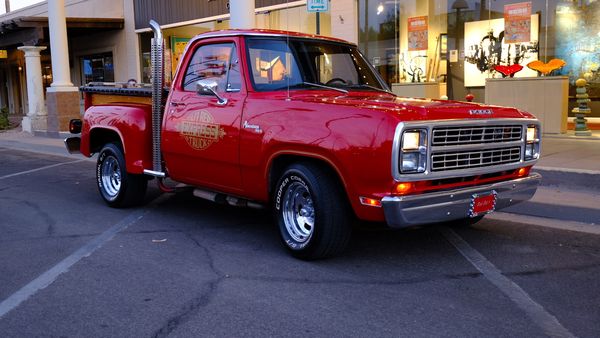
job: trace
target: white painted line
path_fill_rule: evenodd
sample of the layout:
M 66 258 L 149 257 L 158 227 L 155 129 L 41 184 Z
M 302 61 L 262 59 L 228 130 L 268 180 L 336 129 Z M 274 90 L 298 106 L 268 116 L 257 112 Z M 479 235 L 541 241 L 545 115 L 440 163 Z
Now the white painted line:
M 493 284 L 519 307 L 525 312 L 527 316 L 545 332 L 549 337 L 575 337 L 572 333 L 567 330 L 554 316 L 546 311 L 541 305 L 536 302 L 519 286 L 511 280 L 502 274 L 500 270 L 489 261 L 480 253 L 469 245 L 465 240 L 448 227 L 440 227 L 439 230 L 448 241 L 478 270 Z
M 590 224 L 578 222 L 561 220 L 531 216 L 500 212 L 495 212 L 490 214 L 486 215 L 484 219 L 515 222 L 520 223 L 543 227 L 553 228 L 554 229 L 586 233 L 596 235 L 600 235 L 600 224 Z
M 90 241 L 70 255 L 45 272 L 0 303 L 0 318 L 18 306 L 39 291 L 49 286 L 62 274 L 68 271 L 74 265 L 82 259 L 90 255 L 113 238 L 116 234 L 142 219 L 146 213 L 150 212 L 150 209 L 169 197 L 169 195 L 162 195 L 151 202 L 148 207 L 134 211 L 128 216 L 107 230 Z
M 46 166 L 21 172 L 11 174 L 3 176 L 0 176 L 0 180 L 1 180 L 21 175 L 23 175 L 52 168 L 64 165 L 77 163 L 87 161 L 84 159 L 80 160 L 72 161 L 68 162 L 64 162 Z

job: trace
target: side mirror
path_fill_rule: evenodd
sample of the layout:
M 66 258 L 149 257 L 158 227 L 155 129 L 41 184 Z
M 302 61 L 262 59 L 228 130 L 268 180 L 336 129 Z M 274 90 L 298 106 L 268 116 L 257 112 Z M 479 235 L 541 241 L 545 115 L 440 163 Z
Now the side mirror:
M 221 96 L 217 93 L 218 83 L 214 80 L 200 80 L 196 82 L 196 90 L 199 95 L 208 95 L 216 97 L 219 105 L 224 105 L 227 103 L 227 99 Z

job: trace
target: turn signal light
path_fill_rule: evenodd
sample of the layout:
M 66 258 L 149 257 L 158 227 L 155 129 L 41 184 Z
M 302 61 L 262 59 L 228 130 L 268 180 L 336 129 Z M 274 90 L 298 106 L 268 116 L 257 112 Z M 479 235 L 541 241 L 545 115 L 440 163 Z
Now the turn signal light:
M 360 200 L 361 204 L 369 206 L 377 207 L 381 207 L 381 201 L 376 199 L 373 199 L 365 197 L 360 197 Z
M 528 175 L 529 169 L 528 167 L 525 167 L 518 169 L 517 176 L 519 177 L 523 177 Z
M 393 191 L 395 194 L 402 195 L 409 193 L 413 188 L 413 183 L 409 182 L 401 182 L 395 184 Z

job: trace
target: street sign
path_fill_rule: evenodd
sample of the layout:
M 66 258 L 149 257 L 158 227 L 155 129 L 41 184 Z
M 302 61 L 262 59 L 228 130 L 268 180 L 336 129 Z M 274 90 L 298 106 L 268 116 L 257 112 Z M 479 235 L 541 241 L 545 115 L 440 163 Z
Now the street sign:
M 307 11 L 310 12 L 327 12 L 329 9 L 329 0 L 307 0 Z
M 8 58 L 7 50 L 0 50 L 0 59 L 4 59 Z

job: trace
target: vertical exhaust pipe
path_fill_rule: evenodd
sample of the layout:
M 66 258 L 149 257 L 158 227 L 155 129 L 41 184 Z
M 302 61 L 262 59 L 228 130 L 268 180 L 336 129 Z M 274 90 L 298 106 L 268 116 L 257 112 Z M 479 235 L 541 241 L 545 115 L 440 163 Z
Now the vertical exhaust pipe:
M 161 178 L 167 176 L 162 170 L 161 147 L 162 102 L 164 69 L 163 58 L 164 45 L 163 36 L 160 26 L 155 20 L 150 20 L 149 24 L 154 34 L 154 38 L 152 39 L 151 54 L 152 78 L 152 152 L 153 166 L 152 170 L 144 170 L 145 174 Z

